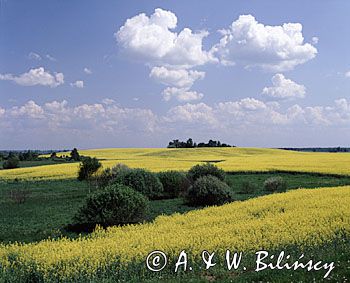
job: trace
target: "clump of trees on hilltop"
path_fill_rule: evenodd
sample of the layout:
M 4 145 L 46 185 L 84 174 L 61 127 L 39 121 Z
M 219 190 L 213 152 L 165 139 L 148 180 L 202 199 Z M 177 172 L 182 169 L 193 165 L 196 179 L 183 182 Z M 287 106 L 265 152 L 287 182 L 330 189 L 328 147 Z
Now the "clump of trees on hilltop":
M 203 142 L 197 143 L 192 140 L 192 138 L 190 138 L 185 142 L 177 139 L 169 142 L 167 148 L 187 148 L 206 147 L 236 147 L 225 143 L 221 143 L 220 141 L 212 140 L 210 139 L 207 144 Z

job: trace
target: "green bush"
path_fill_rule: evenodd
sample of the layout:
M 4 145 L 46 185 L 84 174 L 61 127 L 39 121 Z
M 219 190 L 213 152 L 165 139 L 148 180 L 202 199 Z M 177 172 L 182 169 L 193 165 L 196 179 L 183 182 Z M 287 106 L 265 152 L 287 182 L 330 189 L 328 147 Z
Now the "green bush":
M 200 164 L 194 166 L 189 170 L 187 175 L 189 180 L 193 183 L 194 182 L 199 178 L 205 176 L 210 175 L 215 177 L 222 181 L 226 180 L 225 179 L 225 172 L 221 169 L 214 165 L 210 163 L 200 165 Z
M 271 177 L 267 179 L 266 179 L 264 183 L 264 190 L 271 192 L 285 192 L 287 189 L 287 184 L 285 180 L 281 177 Z
M 110 167 L 99 171 L 90 178 L 91 183 L 95 185 L 96 188 L 103 188 L 110 184 L 110 183 L 113 178 Z
M 185 194 L 190 186 L 190 183 L 186 176 L 186 174 L 182 172 L 169 170 L 171 171 L 167 171 L 161 172 L 157 174 L 159 179 L 162 184 L 164 189 L 164 194 L 163 192 L 164 197 L 169 198 L 175 198 Z
M 117 164 L 111 168 L 107 168 L 98 172 L 99 173 L 94 174 L 91 180 L 95 185 L 98 188 L 103 188 L 112 183 L 113 183 L 113 181 L 118 175 L 119 174 L 124 171 L 131 170 L 128 166 L 127 166 L 123 164 L 119 163 Z
M 79 170 L 78 173 L 78 180 L 80 181 L 87 180 L 102 166 L 98 159 L 94 157 L 94 158 L 89 157 L 85 157 L 80 164 Z
M 138 169 L 120 170 L 112 182 L 115 183 L 120 183 L 130 187 L 143 194 L 150 199 L 158 199 L 162 197 L 163 191 L 163 186 L 156 174 L 151 172 L 144 169 Z
M 9 157 L 8 160 L 4 161 L 3 164 L 3 169 L 10 169 L 19 168 L 19 159 L 15 156 L 11 157 Z
M 255 184 L 249 181 L 244 181 L 246 182 L 243 182 L 241 186 L 241 189 L 240 193 L 245 194 L 252 194 L 256 192 L 257 192 L 258 188 Z
M 121 172 L 131 170 L 133 170 L 126 165 L 121 163 L 119 163 L 117 164 L 111 168 L 111 174 L 115 176 L 117 175 Z
M 188 204 L 194 206 L 220 205 L 233 200 L 232 194 L 230 188 L 227 184 L 220 180 L 216 177 L 208 175 L 198 178 L 195 182 L 190 188 L 186 197 Z
M 84 205 L 80 209 L 74 219 L 76 222 L 89 225 L 93 224 L 95 225 L 99 224 L 103 226 L 120 225 L 141 222 L 146 219 L 149 207 L 149 202 L 147 198 L 140 193 L 128 187 L 121 184 L 115 184 L 107 186 L 104 190 L 98 191 L 88 197 Z

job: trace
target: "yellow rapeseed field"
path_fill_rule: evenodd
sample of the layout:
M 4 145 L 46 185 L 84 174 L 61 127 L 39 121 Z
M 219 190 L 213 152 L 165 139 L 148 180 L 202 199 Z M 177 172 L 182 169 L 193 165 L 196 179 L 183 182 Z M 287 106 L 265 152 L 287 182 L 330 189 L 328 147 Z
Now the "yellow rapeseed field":
M 4 270 L 11 268 L 23 268 L 29 272 L 34 270 L 46 278 L 51 277 L 62 279 L 72 278 L 81 274 L 92 275 L 99 270 L 107 270 L 118 258 L 125 266 L 132 261 L 144 261 L 148 253 L 154 250 L 162 250 L 169 255 L 177 255 L 179 251 L 183 249 L 195 256 L 203 250 L 222 252 L 227 249 L 234 251 L 254 251 L 262 249 L 281 249 L 288 245 L 308 246 L 321 244 L 331 240 L 340 233 L 350 236 L 350 186 L 346 187 L 292 190 L 286 193 L 269 195 L 242 202 L 236 202 L 218 207 L 212 207 L 197 211 L 193 211 L 183 215 L 161 216 L 151 223 L 110 228 L 107 232 L 103 231 L 96 231 L 90 238 L 51 240 L 45 240 L 41 242 L 21 245 L 17 244 L 0 246 L 0 264 Z
M 350 153 L 315 153 L 299 152 L 271 149 L 245 148 L 204 148 L 182 149 L 163 149 L 107 149 L 85 150 L 79 151 L 82 155 L 98 157 L 101 160 L 104 167 L 109 167 L 119 163 L 123 163 L 131 167 L 139 167 L 146 168 L 153 171 L 173 170 L 187 170 L 195 164 L 211 161 L 221 168 L 227 171 L 258 171 L 281 170 L 305 172 L 315 172 L 337 174 L 350 174 Z M 71 178 L 76 177 L 78 166 L 77 162 L 72 164 L 60 164 L 8 170 L 0 170 L 0 179 L 12 179 L 16 178 L 27 179 L 35 178 L 44 179 L 54 179 Z

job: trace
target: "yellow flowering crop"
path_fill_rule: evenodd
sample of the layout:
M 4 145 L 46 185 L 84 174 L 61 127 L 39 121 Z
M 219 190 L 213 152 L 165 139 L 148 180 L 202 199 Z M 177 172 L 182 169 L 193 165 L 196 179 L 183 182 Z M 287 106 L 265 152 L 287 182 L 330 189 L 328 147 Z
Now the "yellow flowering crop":
M 24 244 L 0 245 L 0 264 L 5 270 L 11 268 L 15 269 L 25 268 L 29 270 L 34 269 L 45 277 L 72 278 L 81 274 L 93 275 L 99 270 L 107 269 L 119 258 L 124 266 L 133 261 L 144 261 L 148 253 L 154 250 L 161 250 L 170 255 L 174 255 L 184 249 L 195 256 L 203 250 L 215 251 L 219 252 L 228 249 L 235 251 L 254 251 L 262 249 L 282 248 L 287 245 L 293 244 L 301 246 L 308 245 L 317 245 L 334 239 L 339 233 L 350 235 L 350 186 L 344 187 L 294 190 L 286 193 L 269 195 L 241 202 L 235 202 L 219 207 L 211 207 L 183 214 L 175 214 L 171 216 L 161 216 L 151 223 L 121 227 L 113 227 L 105 231 L 99 230 L 93 233 L 91 237 L 77 239 L 45 240 L 38 243 Z
M 111 149 L 81 150 L 80 154 L 88 156 L 94 156 L 101 160 L 104 167 L 109 167 L 119 163 L 123 163 L 131 167 L 139 167 L 146 168 L 153 171 L 176 170 L 187 170 L 194 165 L 203 162 L 217 162 L 216 165 L 227 171 L 258 171 L 281 170 L 305 172 L 314 172 L 336 174 L 350 174 L 350 153 L 321 153 L 299 152 L 271 149 L 243 148 L 203 148 L 181 149 L 163 149 Z M 16 178 L 27 179 L 35 178 L 38 179 L 51 179 L 74 178 L 77 174 L 78 166 L 77 162 L 72 164 L 62 164 L 41 166 L 8 170 L 0 170 L 0 179 L 12 179 Z M 66 155 L 70 153 L 61 153 Z

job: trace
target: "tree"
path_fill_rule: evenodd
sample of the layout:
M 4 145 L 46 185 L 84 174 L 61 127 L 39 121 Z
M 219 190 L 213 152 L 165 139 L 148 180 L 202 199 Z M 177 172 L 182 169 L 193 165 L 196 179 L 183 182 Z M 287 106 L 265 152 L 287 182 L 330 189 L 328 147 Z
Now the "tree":
M 71 154 L 70 152 L 71 160 L 78 161 L 82 160 L 81 159 L 77 149 L 75 147 L 71 152 Z
M 12 156 L 8 158 L 3 164 L 3 169 L 11 169 L 18 168 L 19 166 L 19 160 L 17 156 Z
M 231 188 L 227 184 L 215 177 L 210 175 L 206 175 L 208 176 L 203 176 L 197 179 L 189 190 L 186 196 L 187 202 L 189 205 L 196 206 L 219 205 L 229 202 L 233 200 L 233 195 L 232 197 Z
M 104 227 L 114 225 L 121 225 L 141 222 L 145 220 L 147 216 L 149 208 L 149 201 L 145 196 L 129 187 L 121 184 L 113 184 L 108 186 L 103 190 L 97 191 L 88 197 L 83 205 L 79 210 L 77 214 L 74 218 L 76 222 L 83 224 L 93 224 L 94 227 L 98 223 Z
M 189 148 L 193 148 L 194 146 L 193 147 L 193 142 L 192 138 L 189 138 L 186 143 L 186 147 Z
M 94 173 L 98 171 L 98 170 L 102 165 L 97 158 L 85 157 L 80 164 L 80 165 L 78 173 L 78 180 L 81 181 L 85 180 L 89 180 Z
M 192 140 L 192 138 L 189 138 L 186 142 L 178 140 L 178 139 L 169 142 L 169 143 L 167 147 L 170 148 L 187 148 L 206 147 L 231 147 L 231 145 L 224 143 L 219 142 L 221 141 L 212 140 L 210 139 L 207 144 L 203 142 L 197 143 Z

